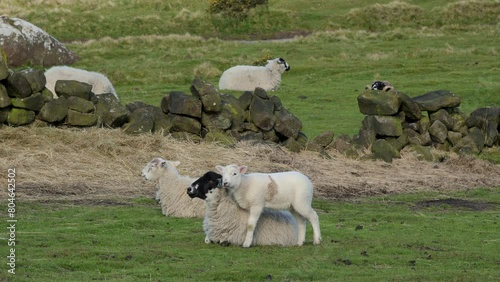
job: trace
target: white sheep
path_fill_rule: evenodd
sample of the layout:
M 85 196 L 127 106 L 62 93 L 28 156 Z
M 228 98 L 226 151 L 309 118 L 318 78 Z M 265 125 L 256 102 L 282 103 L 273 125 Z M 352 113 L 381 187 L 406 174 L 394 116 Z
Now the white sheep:
M 186 190 L 195 179 L 187 176 L 180 175 L 176 167 L 181 163 L 177 161 L 168 161 L 161 158 L 153 158 L 142 170 L 141 174 L 146 180 L 155 181 L 157 182 L 156 200 L 159 200 L 162 209 L 162 213 L 167 216 L 180 217 L 203 217 L 205 213 L 205 207 L 203 201 L 199 199 L 193 199 L 186 195 Z
M 277 90 L 281 83 L 281 74 L 285 71 L 289 71 L 290 67 L 284 59 L 280 58 L 277 58 L 272 60 L 268 60 L 266 66 L 254 66 L 240 65 L 232 67 L 223 72 L 219 81 L 219 89 L 247 91 L 253 91 L 258 87 L 262 88 L 267 91 Z
M 188 190 L 189 196 L 205 199 L 206 207 L 206 211 L 203 226 L 206 236 L 205 243 L 215 242 L 216 243 L 228 243 L 241 246 L 244 242 L 246 234 L 246 223 L 248 220 L 249 212 L 239 207 L 228 195 L 226 189 L 221 189 L 217 188 L 219 179 L 223 177 L 220 174 L 210 171 L 191 184 Z M 290 246 L 297 245 L 298 235 L 298 229 L 296 221 L 289 211 L 277 211 L 264 209 L 255 229 L 255 235 L 251 245 L 273 245 Z
M 55 91 L 55 85 L 58 80 L 72 80 L 82 82 L 87 84 L 92 85 L 92 92 L 97 95 L 111 93 L 119 100 L 118 96 L 112 84 L 107 77 L 102 74 L 96 72 L 92 72 L 81 69 L 74 68 L 66 66 L 55 66 L 45 71 L 46 83 L 45 87 L 52 92 L 54 98 L 58 97 Z
M 301 246 L 305 242 L 306 224 L 305 218 L 311 223 L 314 235 L 313 244 L 319 244 L 321 240 L 320 228 L 318 214 L 311 208 L 313 193 L 313 186 L 308 177 L 298 172 L 294 171 L 267 174 L 263 173 L 244 174 L 247 170 L 247 166 L 240 166 L 233 164 L 224 167 L 220 166 L 216 166 L 217 170 L 223 175 L 222 183 L 222 187 L 227 188 L 231 197 L 236 201 L 241 208 L 249 210 L 250 214 L 247 224 L 247 233 L 243 247 L 249 247 L 253 240 L 254 230 L 261 214 L 264 208 L 279 209 L 277 210 L 290 209 L 298 224 L 298 241 L 297 245 Z

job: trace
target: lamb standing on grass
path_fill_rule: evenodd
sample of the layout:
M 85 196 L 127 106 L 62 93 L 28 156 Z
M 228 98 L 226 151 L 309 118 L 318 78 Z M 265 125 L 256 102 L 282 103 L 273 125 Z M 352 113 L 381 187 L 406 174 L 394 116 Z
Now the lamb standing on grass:
M 218 189 L 217 186 L 222 177 L 220 174 L 210 171 L 191 184 L 187 191 L 190 197 L 197 197 L 205 200 L 206 206 L 206 211 L 203 226 L 206 235 L 205 242 L 228 243 L 241 246 L 244 242 L 246 234 L 246 225 L 249 215 L 248 211 L 240 208 L 229 196 L 226 189 Z M 298 229 L 297 224 L 293 216 L 287 211 L 276 211 L 264 209 L 255 229 L 255 235 L 252 241 L 252 245 L 275 245 L 290 246 L 297 245 L 298 235 Z
M 267 91 L 277 90 L 281 83 L 281 74 L 285 71 L 289 71 L 290 67 L 284 59 L 280 58 L 277 58 L 272 60 L 268 60 L 267 66 L 252 66 L 240 65 L 229 68 L 221 75 L 219 82 L 219 89 L 250 91 L 254 91 L 257 86 Z
M 197 179 L 180 175 L 176 167 L 181 163 L 179 162 L 174 162 L 165 160 L 161 158 L 155 158 L 144 167 L 141 174 L 146 180 L 157 181 L 156 199 L 159 200 L 162 209 L 162 213 L 167 216 L 180 217 L 203 217 L 205 213 L 205 207 L 203 202 L 199 199 L 191 199 L 185 192 L 192 182 Z
M 250 247 L 253 241 L 255 227 L 264 208 L 279 209 L 290 209 L 298 224 L 298 240 L 297 245 L 301 246 L 305 242 L 306 225 L 305 218 L 311 223 L 313 229 L 314 237 L 313 243 L 318 245 L 321 241 L 319 219 L 317 213 L 311 208 L 313 193 L 313 186 L 308 177 L 298 172 L 294 171 L 267 174 L 263 173 L 244 174 L 247 170 L 247 166 L 239 166 L 232 164 L 224 167 L 220 166 L 215 167 L 223 176 L 222 187 L 227 188 L 230 196 L 237 202 L 240 207 L 250 212 L 247 224 L 247 232 L 243 247 Z
M 81 82 L 86 83 L 92 86 L 92 92 L 97 95 L 111 93 L 119 100 L 116 92 L 113 86 L 107 77 L 102 74 L 96 72 L 92 72 L 81 69 L 74 68 L 66 66 L 55 66 L 45 71 L 46 83 L 45 87 L 52 92 L 54 98 L 58 98 L 58 97 L 55 91 L 55 85 L 58 80 L 72 80 Z

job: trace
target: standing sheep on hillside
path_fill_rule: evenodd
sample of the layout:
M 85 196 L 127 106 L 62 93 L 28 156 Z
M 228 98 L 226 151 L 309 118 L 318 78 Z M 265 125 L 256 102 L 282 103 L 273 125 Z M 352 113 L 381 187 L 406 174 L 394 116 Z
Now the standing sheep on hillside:
M 240 65 L 229 68 L 221 75 L 219 82 L 219 89 L 250 91 L 254 91 L 257 86 L 267 91 L 277 90 L 281 83 L 281 74 L 286 71 L 290 71 L 290 67 L 283 58 L 277 58 L 272 60 L 268 60 L 267 66 L 254 66 Z
M 197 197 L 205 200 L 206 206 L 206 211 L 203 226 L 206 235 L 205 242 L 228 243 L 241 246 L 244 242 L 246 234 L 246 225 L 249 215 L 248 211 L 240 208 L 229 196 L 226 189 L 221 189 L 217 188 L 222 176 L 216 172 L 209 171 L 204 175 L 190 185 L 187 191 L 190 197 Z M 290 246 L 297 245 L 298 235 L 298 229 L 297 224 L 293 216 L 287 211 L 276 211 L 264 209 L 259 221 L 256 226 L 255 231 L 255 235 L 252 242 L 253 245 L 275 245 Z
M 58 80 L 72 80 L 82 82 L 87 84 L 92 85 L 92 92 L 97 95 L 111 93 L 119 100 L 116 92 L 112 84 L 107 77 L 102 74 L 96 72 L 92 72 L 81 69 L 74 68 L 66 66 L 55 66 L 45 71 L 46 83 L 45 87 L 52 92 L 54 98 L 58 97 L 55 91 L 55 85 Z
M 203 217 L 205 213 L 205 207 L 203 202 L 199 199 L 193 199 L 186 195 L 186 187 L 190 186 L 192 182 L 197 179 L 180 175 L 176 167 L 181 163 L 177 161 L 174 162 L 165 160 L 161 158 L 155 158 L 143 168 L 141 175 L 147 180 L 156 181 L 157 183 L 156 199 L 159 200 L 162 209 L 162 213 L 167 216 L 180 217 Z
M 253 240 L 254 230 L 264 208 L 276 209 L 278 210 L 289 209 L 297 221 L 299 234 L 297 244 L 300 246 L 304 243 L 306 231 L 306 218 L 311 224 L 313 229 L 314 237 L 313 243 L 318 245 L 321 241 L 321 235 L 318 215 L 311 206 L 313 194 L 313 186 L 308 177 L 296 171 L 292 171 L 266 174 L 267 173 L 260 173 L 244 174 L 247 170 L 247 166 L 239 166 L 232 164 L 224 167 L 220 166 L 216 166 L 217 170 L 223 175 L 222 187 L 227 188 L 230 196 L 237 202 L 240 207 L 250 212 L 247 224 L 247 233 L 243 247 L 250 247 Z

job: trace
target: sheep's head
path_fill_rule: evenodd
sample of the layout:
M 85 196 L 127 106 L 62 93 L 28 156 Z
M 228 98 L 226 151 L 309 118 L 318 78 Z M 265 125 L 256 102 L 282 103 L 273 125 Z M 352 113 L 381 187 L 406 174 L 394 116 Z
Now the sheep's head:
M 283 58 L 277 58 L 275 59 L 266 61 L 268 62 L 266 66 L 267 67 L 274 68 L 278 69 L 282 74 L 285 71 L 289 71 L 291 67 L 290 66 Z
M 191 184 L 187 189 L 187 194 L 192 198 L 198 197 L 205 200 L 209 194 L 213 193 L 213 190 L 219 187 L 223 176 L 213 171 L 209 171 L 202 176 Z
M 368 85 L 364 88 L 366 89 L 377 90 L 388 91 L 392 89 L 393 89 L 393 87 L 389 81 L 374 81 L 371 86 Z
M 216 166 L 217 171 L 222 174 L 222 187 L 225 188 L 232 189 L 237 188 L 240 186 L 241 180 L 241 175 L 245 173 L 246 172 L 248 167 L 246 166 L 240 166 L 233 164 L 224 167 L 220 166 Z
M 141 174 L 146 180 L 155 181 L 159 179 L 162 174 L 166 171 L 173 172 L 177 172 L 177 171 L 176 167 L 181 163 L 177 161 L 168 161 L 161 158 L 155 158 L 152 160 L 142 169 Z

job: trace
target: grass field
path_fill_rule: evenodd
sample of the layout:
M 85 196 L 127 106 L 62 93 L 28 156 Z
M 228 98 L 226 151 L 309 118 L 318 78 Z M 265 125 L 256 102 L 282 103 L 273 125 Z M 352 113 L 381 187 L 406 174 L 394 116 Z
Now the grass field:
M 400 91 L 412 97 L 440 89 L 453 90 L 462 100 L 461 110 L 468 113 L 478 108 L 500 104 L 500 90 L 498 57 L 499 33 L 498 17 L 500 10 L 498 1 L 421 1 L 417 3 L 392 1 L 269 1 L 268 7 L 254 10 L 245 18 L 237 20 L 209 14 L 206 1 L 160 1 L 156 0 L 136 1 L 43 1 L 45 4 L 20 5 L 19 1 L 7 0 L 0 2 L 0 8 L 5 13 L 24 18 L 44 29 L 63 42 L 82 58 L 74 66 L 104 73 L 109 76 L 124 103 L 140 100 L 157 106 L 165 94 L 171 91 L 189 92 L 190 83 L 196 76 L 218 86 L 218 78 L 225 69 L 237 64 L 251 64 L 267 56 L 285 58 L 291 66 L 291 71 L 283 75 L 281 88 L 274 93 L 304 124 L 303 131 L 311 138 L 330 129 L 337 135 L 358 133 L 363 116 L 359 111 L 356 98 L 366 85 L 377 79 L 388 80 Z M 272 38 L 289 38 L 297 34 L 302 35 L 291 41 L 257 41 Z
M 320 246 L 311 245 L 312 233 L 308 225 L 307 244 L 302 247 L 254 247 L 248 250 L 233 246 L 205 245 L 200 219 L 165 218 L 156 203 L 148 199 L 137 199 L 126 201 L 89 202 L 80 204 L 60 202 L 19 204 L 18 260 L 16 276 L 11 281 L 90 281 L 97 280 L 120 281 L 367 281 L 494 281 L 500 278 L 498 251 L 498 229 L 500 195 L 498 189 L 480 189 L 473 191 L 447 194 L 425 193 L 330 202 L 318 200 L 314 204 L 322 222 L 323 242 Z M 463 200 L 457 203 L 445 200 L 450 198 Z
M 25 129 L 21 135 L 1 127 L 0 132 L 0 162 L 2 169 L 17 168 L 16 229 L 16 275 L 7 274 L 8 232 L 0 232 L 0 281 L 324 281 L 500 281 L 499 238 L 500 170 L 497 150 L 485 157 L 498 164 L 478 165 L 470 159 L 458 159 L 457 163 L 424 163 L 411 159 L 396 160 L 394 164 L 348 160 L 336 155 L 330 160 L 316 156 L 245 147 L 214 149 L 213 145 L 182 144 L 158 136 L 124 137 L 114 131 L 72 130 L 65 133 L 55 129 Z M 412 97 L 440 89 L 452 90 L 462 99 L 461 110 L 468 113 L 480 107 L 500 105 L 499 47 L 500 43 L 500 1 L 385 1 L 269 0 L 269 5 L 250 11 L 246 17 L 236 19 L 208 14 L 207 1 L 157 0 L 39 0 L 33 1 L 1 0 L 1 14 L 25 19 L 45 30 L 79 55 L 81 59 L 74 66 L 106 74 L 111 79 L 123 103 L 139 100 L 157 106 L 165 94 L 174 90 L 188 93 L 191 82 L 196 76 L 217 85 L 221 72 L 234 64 L 251 64 L 268 56 L 285 58 L 292 69 L 283 75 L 281 88 L 273 93 L 304 123 L 303 130 L 310 139 L 329 129 L 337 135 L 357 133 L 364 117 L 358 110 L 356 98 L 366 85 L 377 79 L 388 80 L 400 91 Z M 264 170 L 297 169 L 311 177 L 319 195 L 312 203 L 320 217 L 324 242 L 318 246 L 311 245 L 312 233 L 308 225 L 307 244 L 301 248 L 255 247 L 248 249 L 233 246 L 205 245 L 200 219 L 166 218 L 144 189 L 151 188 L 140 181 L 139 168 L 157 154 L 167 158 L 185 161 L 182 173 L 197 175 L 219 162 L 252 162 Z M 7 201 L 2 188 L 0 204 L 2 226 L 7 225 Z M 207 153 L 217 149 L 217 159 Z M 0 179 L 7 184 L 5 171 Z

